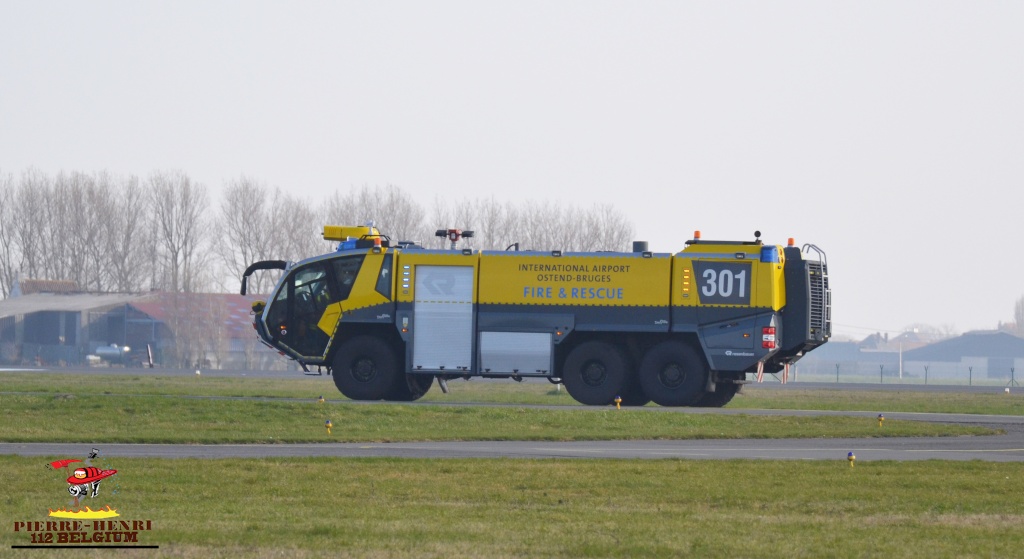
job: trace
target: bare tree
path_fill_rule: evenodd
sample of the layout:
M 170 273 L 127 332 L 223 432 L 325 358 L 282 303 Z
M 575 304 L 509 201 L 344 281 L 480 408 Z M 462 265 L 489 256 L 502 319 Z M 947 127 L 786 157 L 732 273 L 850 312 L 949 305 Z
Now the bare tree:
M 395 240 L 421 240 L 428 232 L 423 222 L 424 214 L 422 207 L 417 204 L 400 188 L 394 185 L 389 185 L 383 188 L 366 186 L 343 195 L 336 192 L 326 201 L 326 224 L 347 225 L 362 225 L 372 221 L 380 231 Z
M 612 206 L 607 204 L 594 206 L 582 216 L 579 230 L 587 233 L 581 238 L 578 250 L 591 251 L 597 250 L 614 251 L 626 251 L 631 250 L 631 241 L 634 235 L 633 226 L 621 212 Z
M 548 201 L 528 201 L 518 206 L 510 203 L 503 204 L 492 199 L 462 200 L 451 204 L 436 200 L 431 215 L 438 228 L 456 227 L 474 230 L 475 237 L 466 246 L 477 246 L 487 249 L 505 249 L 517 242 L 522 249 L 578 251 L 627 251 L 634 228 L 619 210 L 610 205 L 597 205 L 587 211 L 574 206 L 564 206 Z
M 1024 295 L 1016 301 L 1014 310 L 1015 328 L 1017 335 L 1024 337 Z
M 174 292 L 194 292 L 202 288 L 204 255 L 202 243 L 204 239 L 204 213 L 208 203 L 206 188 L 202 184 L 194 182 L 182 171 L 154 172 L 147 182 L 160 255 L 159 264 L 162 273 L 169 277 L 164 289 Z
M 70 230 L 70 223 L 72 218 L 71 203 L 69 199 L 69 187 L 64 173 L 59 173 L 53 180 L 48 179 L 46 188 L 39 191 L 38 195 L 43 202 L 42 211 L 44 221 L 36 226 L 42 242 L 42 251 L 45 256 L 42 260 L 43 277 L 47 279 L 60 280 L 71 279 L 69 253 L 73 250 L 65 238 Z
M 271 258 L 271 238 L 276 232 L 269 220 L 274 205 L 281 194 L 279 188 L 271 192 L 266 185 L 251 177 L 243 176 L 229 182 L 223 191 L 217 227 L 219 241 L 213 246 L 221 263 L 225 266 L 227 275 L 237 281 L 246 267 L 254 262 Z M 269 289 L 272 278 L 270 274 L 257 273 L 250 280 L 249 289 L 254 293 L 266 293 Z
M 53 257 L 44 251 L 46 247 L 43 241 L 45 235 L 46 217 L 45 207 L 50 189 L 50 182 L 46 175 L 35 169 L 28 169 L 21 175 L 13 201 L 12 224 L 13 239 L 20 251 L 21 272 L 24 277 L 43 278 L 45 260 Z
M 484 250 L 503 249 L 516 241 L 510 240 L 507 215 L 509 210 L 514 211 L 514 206 L 503 204 L 492 197 L 484 199 L 476 199 L 471 202 L 471 213 L 474 217 L 473 224 L 474 238 L 477 246 Z
M 17 246 L 15 242 L 14 231 L 15 218 L 14 213 L 14 180 L 12 174 L 0 174 L 0 295 L 4 298 L 8 297 L 13 286 L 19 267 Z
M 48 206 L 52 214 L 52 220 L 49 225 L 50 254 L 55 254 L 53 279 L 72 279 L 84 290 L 106 291 L 105 272 L 106 267 L 103 261 L 102 234 L 106 220 L 110 219 L 110 193 L 107 184 L 101 187 L 93 177 L 80 172 L 62 173 L 55 178 Z
M 274 235 L 271 240 L 273 258 L 295 261 L 329 252 L 333 248 L 331 243 L 324 241 L 322 235 L 323 227 L 328 221 L 323 212 L 318 210 L 305 200 L 290 195 L 282 195 L 274 202 L 269 222 L 273 225 Z
M 457 229 L 474 231 L 474 236 L 464 241 L 465 246 L 473 248 L 481 245 L 486 246 L 486 239 L 481 238 L 476 235 L 476 227 L 477 221 L 474 210 L 474 201 L 470 199 L 461 199 L 454 202 L 447 202 L 435 197 L 435 199 L 426 234 L 432 241 L 426 241 L 423 246 L 438 248 L 448 248 L 451 242 L 446 239 L 434 237 L 437 230 Z
M 424 221 L 425 212 L 423 208 L 409 197 L 403 190 L 396 186 L 390 184 L 381 194 L 383 202 L 381 209 L 375 215 L 381 215 L 379 227 L 395 241 L 403 240 L 420 241 L 429 233 Z
M 0 177 L 0 293 L 8 295 L 19 269 L 29 277 L 76 280 L 82 288 L 93 290 L 141 291 L 146 285 L 174 292 L 194 292 L 216 284 L 227 290 L 249 263 L 267 259 L 298 260 L 333 250 L 333 243 L 321 240 L 323 224 L 357 225 L 371 221 L 393 240 L 416 240 L 428 246 L 447 247 L 446 240 L 433 237 L 436 229 L 457 228 L 476 231 L 462 246 L 501 250 L 516 243 L 524 249 L 579 251 L 626 250 L 633 230 L 629 221 L 611 204 L 584 209 L 541 200 L 515 204 L 491 199 L 435 200 L 428 221 L 423 208 L 397 186 L 366 187 L 332 195 L 324 203 L 315 205 L 245 175 L 228 183 L 219 207 L 217 224 L 207 227 L 207 189 L 180 171 L 156 171 L 141 186 L 138 177 L 118 178 L 106 173 L 61 172 L 53 179 L 32 168 L 23 173 L 15 186 L 12 176 Z M 258 272 L 250 281 L 254 292 L 268 292 L 280 275 L 279 271 Z
M 117 186 L 113 188 L 117 193 L 112 204 L 103 234 L 103 246 L 107 256 L 106 261 L 110 280 L 107 288 L 121 292 L 135 292 L 142 291 L 149 276 L 150 256 L 154 246 L 154 238 L 145 226 L 148 219 L 146 199 L 136 176 L 116 180 Z

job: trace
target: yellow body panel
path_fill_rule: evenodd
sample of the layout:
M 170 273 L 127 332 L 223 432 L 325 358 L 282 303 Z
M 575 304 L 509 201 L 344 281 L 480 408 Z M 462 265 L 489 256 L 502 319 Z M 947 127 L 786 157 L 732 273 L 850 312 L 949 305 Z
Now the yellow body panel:
M 471 266 L 474 270 L 474 278 L 478 278 L 479 264 L 479 253 L 464 254 L 459 251 L 449 251 L 441 253 L 412 250 L 398 253 L 397 264 L 394 271 L 396 277 L 395 298 L 398 302 L 413 302 L 415 298 L 415 279 L 417 266 Z
M 329 336 L 333 336 L 334 332 L 342 313 L 342 303 L 338 302 L 327 306 L 317 325 L 319 329 Z
M 784 259 L 782 247 L 778 247 L 780 263 L 761 262 L 761 245 L 735 245 L 693 244 L 673 257 L 673 278 L 672 283 L 673 305 L 686 307 L 709 306 L 731 307 L 746 306 L 779 310 L 785 305 L 784 282 Z M 751 291 L 748 304 L 716 304 L 701 300 L 701 288 L 706 285 L 707 278 L 700 277 L 696 269 L 697 263 L 723 263 L 744 269 L 749 266 Z
M 786 305 L 785 290 L 785 279 L 784 272 L 785 258 L 784 251 L 782 246 L 777 246 L 779 255 L 779 263 L 766 263 L 762 264 L 764 271 L 760 276 L 762 279 L 757 289 L 769 294 L 766 298 L 769 307 L 776 311 L 780 310 Z
M 368 252 L 353 285 L 349 296 L 346 300 L 328 305 L 317 324 L 318 328 L 333 338 L 337 326 L 346 312 L 389 302 L 387 298 L 376 291 L 376 286 L 378 275 L 387 249 L 378 252 Z
M 343 311 L 349 311 L 381 304 L 387 303 L 388 299 L 376 291 L 376 286 L 381 266 L 388 248 L 377 252 L 370 251 L 366 255 L 348 299 L 343 302 Z
M 484 304 L 610 306 L 667 306 L 669 302 L 670 259 L 665 255 L 644 258 L 629 253 L 614 256 L 590 255 L 583 256 L 571 255 L 556 257 L 547 253 L 525 254 L 498 254 L 481 255 L 480 276 L 477 303 Z

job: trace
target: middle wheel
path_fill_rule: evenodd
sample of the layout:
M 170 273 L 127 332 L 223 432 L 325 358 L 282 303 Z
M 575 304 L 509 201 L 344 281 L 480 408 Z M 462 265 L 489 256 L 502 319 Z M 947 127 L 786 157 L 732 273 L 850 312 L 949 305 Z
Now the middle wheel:
M 575 400 L 588 405 L 609 405 L 626 388 L 629 375 L 629 360 L 620 348 L 609 343 L 595 340 L 582 343 L 569 353 L 564 363 L 561 378 L 568 392 Z
M 689 345 L 679 341 L 664 341 L 648 350 L 641 363 L 638 373 L 639 379 L 645 393 L 656 403 L 662 406 L 693 406 L 705 394 L 704 389 L 709 373 L 703 358 Z

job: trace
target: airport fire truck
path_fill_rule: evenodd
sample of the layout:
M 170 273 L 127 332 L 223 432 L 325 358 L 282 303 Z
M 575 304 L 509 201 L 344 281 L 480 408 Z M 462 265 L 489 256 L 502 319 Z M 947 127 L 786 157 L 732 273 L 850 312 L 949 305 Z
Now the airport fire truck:
M 261 340 L 310 371 L 311 365 L 329 372 L 341 393 L 355 400 L 415 401 L 430 389 L 434 380 L 447 392 L 447 379 L 479 377 L 522 379 L 536 377 L 562 384 L 574 399 L 588 405 L 643 405 L 651 401 L 663 406 L 724 406 L 751 374 L 778 373 L 831 336 L 831 305 L 826 256 L 816 245 L 765 245 L 756 231 L 754 241 L 704 241 L 698 231 L 678 254 L 646 251 L 646 243 L 635 242 L 633 252 L 483 251 L 456 247 L 457 241 L 471 233 L 454 229 L 437 231 L 451 240 L 451 250 L 435 250 L 404 242 L 394 243 L 372 226 L 326 226 L 323 239 L 339 242 L 337 251 L 296 262 L 265 261 L 252 264 L 242 275 L 242 294 L 248 277 L 257 270 L 278 269 L 284 272 L 266 302 L 254 303 L 254 327 Z

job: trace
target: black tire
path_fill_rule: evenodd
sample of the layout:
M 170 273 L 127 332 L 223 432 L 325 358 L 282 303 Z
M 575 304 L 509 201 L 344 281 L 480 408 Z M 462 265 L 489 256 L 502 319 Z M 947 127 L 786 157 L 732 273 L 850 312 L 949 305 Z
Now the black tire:
M 394 388 L 392 392 L 385 396 L 385 400 L 402 401 L 414 401 L 419 399 L 429 391 L 433 384 L 434 376 L 425 374 L 404 374 L 404 379 L 399 381 Z
M 717 382 L 715 392 L 705 393 L 694 406 L 701 407 L 722 407 L 729 403 L 737 393 L 741 385 L 729 382 Z
M 704 394 L 708 371 L 703 358 L 690 345 L 677 341 L 665 341 L 651 348 L 644 357 L 638 372 L 640 383 L 645 393 L 656 403 L 662 406 L 691 406 L 696 404 Z
M 332 374 L 335 384 L 343 395 L 354 400 L 379 400 L 392 393 L 400 380 L 404 381 L 404 374 L 400 371 L 397 357 L 391 346 L 380 338 L 372 336 L 357 336 L 343 343 L 334 356 Z
M 636 374 L 631 374 L 628 378 L 621 395 L 622 400 L 621 405 L 626 406 L 643 406 L 651 402 L 651 398 L 647 396 L 642 387 Z
M 579 345 L 569 353 L 564 363 L 561 377 L 567 391 L 578 402 L 589 405 L 608 405 L 614 402 L 615 397 L 621 395 L 629 374 L 628 360 L 622 350 L 611 344 L 599 341 L 589 341 Z

